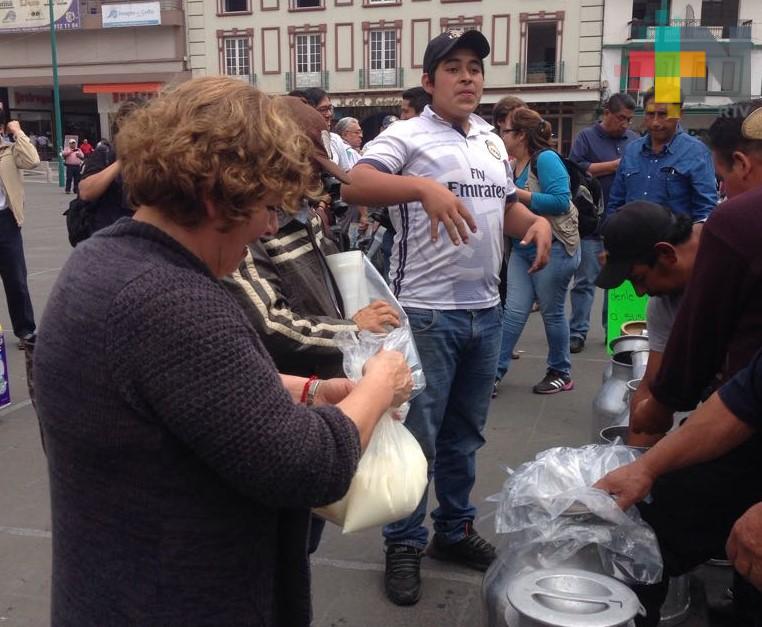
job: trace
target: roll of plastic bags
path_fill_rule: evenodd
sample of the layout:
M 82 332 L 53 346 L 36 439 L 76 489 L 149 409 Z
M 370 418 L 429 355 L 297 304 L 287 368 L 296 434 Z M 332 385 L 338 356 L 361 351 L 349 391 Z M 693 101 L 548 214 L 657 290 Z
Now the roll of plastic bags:
M 388 327 L 389 334 L 372 334 L 368 332 L 361 332 L 359 337 L 365 337 L 349 356 L 344 350 L 344 369 L 348 377 L 353 380 L 359 380 L 365 361 L 376 352 L 382 345 L 389 350 L 397 350 L 403 354 L 412 372 L 413 384 L 412 399 L 425 388 L 425 379 L 420 359 L 407 315 L 391 291 L 383 278 L 365 255 L 358 250 L 328 255 L 326 259 L 339 288 L 347 317 L 352 317 L 361 309 L 378 300 L 386 302 L 397 311 L 401 325 L 396 329 Z M 352 349 L 353 340 L 347 339 L 346 348 Z M 369 339 L 376 336 L 376 340 Z
M 335 280 L 343 301 L 345 315 L 350 318 L 360 310 L 369 305 L 371 301 L 371 296 L 368 291 L 367 286 L 364 256 L 362 251 L 355 250 L 326 256 L 327 263 Z
M 407 403 L 399 409 L 388 411 L 381 417 L 359 462 L 356 473 L 345 496 L 337 502 L 314 510 L 316 514 L 342 527 L 345 534 L 394 522 L 408 516 L 416 509 L 428 485 L 427 460 L 418 442 L 402 422 L 409 407 Z M 344 370 L 350 380 L 357 381 L 361 378 L 365 362 L 383 348 L 387 350 L 398 350 L 407 341 L 405 332 L 401 329 L 396 329 L 385 336 L 362 332 L 358 335 L 348 332 L 337 338 L 344 354 Z

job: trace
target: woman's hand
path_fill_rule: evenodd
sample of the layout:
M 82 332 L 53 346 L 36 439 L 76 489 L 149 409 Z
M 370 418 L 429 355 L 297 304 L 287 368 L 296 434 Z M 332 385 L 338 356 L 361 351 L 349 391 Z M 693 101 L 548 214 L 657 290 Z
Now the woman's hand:
M 552 243 L 552 230 L 549 221 L 539 216 L 526 232 L 520 243 L 521 246 L 527 246 L 533 242 L 537 250 L 533 263 L 528 272 L 531 274 L 540 270 L 549 263 Z
M 341 378 L 334 378 L 321 381 L 318 386 L 314 401 L 314 405 L 335 405 L 342 401 L 353 389 L 354 383 L 347 379 Z
M 532 193 L 525 189 L 517 189 L 517 196 L 520 202 L 524 203 L 527 207 L 531 207 L 531 201 Z
M 409 399 L 413 385 L 411 372 L 403 355 L 399 352 L 382 350 L 366 362 L 364 379 L 372 379 L 380 385 L 391 387 L 392 397 L 391 407 L 397 407 Z
M 596 483 L 593 487 L 604 491 L 613 496 L 621 509 L 625 511 L 635 504 L 643 500 L 649 493 L 654 480 L 642 458 L 634 462 L 610 472 Z

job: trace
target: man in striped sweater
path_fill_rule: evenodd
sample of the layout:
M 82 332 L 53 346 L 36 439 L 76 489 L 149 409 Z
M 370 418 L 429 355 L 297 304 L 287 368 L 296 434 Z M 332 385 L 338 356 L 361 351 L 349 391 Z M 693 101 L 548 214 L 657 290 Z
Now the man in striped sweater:
M 289 215 L 279 210 L 279 229 L 275 236 L 250 243 L 245 257 L 236 272 L 224 280 L 255 327 L 281 373 L 324 378 L 343 376 L 342 355 L 335 339 L 340 332 L 363 330 L 383 333 L 385 325 L 399 326 L 399 315 L 389 304 L 378 301 L 359 311 L 350 319 L 346 319 L 341 296 L 324 257 L 338 252 L 336 245 L 324 233 L 319 207 L 305 201 L 298 215 Z M 322 117 L 317 111 L 295 98 L 285 97 L 293 114 L 315 144 L 313 158 L 317 177 L 322 171 L 346 183 L 350 182 L 347 173 L 331 161 L 330 144 Z

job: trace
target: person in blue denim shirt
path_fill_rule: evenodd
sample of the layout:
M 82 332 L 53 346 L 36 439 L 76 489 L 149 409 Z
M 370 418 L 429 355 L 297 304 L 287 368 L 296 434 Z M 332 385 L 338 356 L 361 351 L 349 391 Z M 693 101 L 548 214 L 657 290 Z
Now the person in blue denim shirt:
M 669 207 L 677 213 L 685 213 L 692 216 L 694 222 L 704 222 L 718 202 L 714 167 L 709 149 L 699 140 L 684 132 L 679 124 L 679 104 L 656 103 L 655 93 L 652 89 L 644 95 L 645 125 L 648 131 L 645 136 L 630 143 L 626 148 L 611 189 L 606 214 L 611 214 L 624 204 L 634 200 L 646 200 Z
M 533 212 L 544 217 L 553 223 L 566 224 L 565 216 L 573 222 L 568 233 L 554 225 L 550 262 L 545 268 L 535 273 L 529 272 L 534 256 L 534 251 L 515 242 L 508 261 L 507 280 L 507 294 L 503 319 L 503 333 L 494 389 L 510 368 L 514 348 L 525 326 L 534 301 L 539 303 L 549 349 L 546 374 L 532 389 L 536 394 L 550 394 L 573 389 L 569 348 L 569 325 L 565 313 L 565 303 L 569 284 L 580 262 L 580 243 L 575 210 L 571 205 L 570 178 L 564 165 L 557 153 L 550 148 L 551 127 L 539 114 L 523 106 L 514 110 L 498 127 L 509 153 L 516 158 L 515 181 L 519 200 Z
M 608 203 L 610 190 L 626 145 L 639 137 L 630 127 L 636 105 L 634 100 L 627 94 L 613 94 L 604 105 L 602 120 L 582 130 L 575 138 L 571 148 L 570 159 L 580 165 L 600 182 L 605 207 Z M 570 296 L 572 313 L 570 321 L 570 353 L 578 353 L 583 350 L 590 325 L 590 316 L 596 288 L 595 280 L 601 268 L 599 257 L 604 249 L 598 232 L 583 237 L 581 244 L 581 262 L 575 274 Z M 602 326 L 606 326 L 606 300 L 604 299 Z

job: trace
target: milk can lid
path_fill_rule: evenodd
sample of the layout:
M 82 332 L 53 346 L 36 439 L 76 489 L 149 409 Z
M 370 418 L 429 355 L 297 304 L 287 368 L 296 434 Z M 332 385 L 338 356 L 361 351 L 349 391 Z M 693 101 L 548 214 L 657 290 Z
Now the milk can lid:
M 537 570 L 518 576 L 508 585 L 507 594 L 509 602 L 521 614 L 543 625 L 555 627 L 615 627 L 627 624 L 637 613 L 640 606 L 637 597 L 626 585 L 611 577 L 583 570 L 566 568 L 550 568 Z

